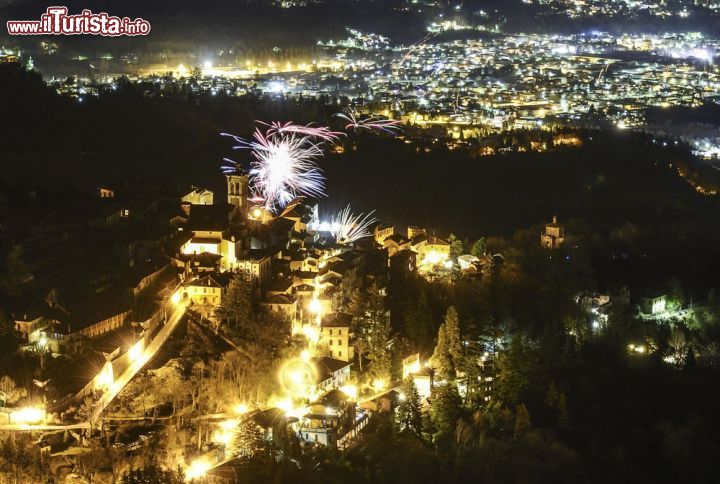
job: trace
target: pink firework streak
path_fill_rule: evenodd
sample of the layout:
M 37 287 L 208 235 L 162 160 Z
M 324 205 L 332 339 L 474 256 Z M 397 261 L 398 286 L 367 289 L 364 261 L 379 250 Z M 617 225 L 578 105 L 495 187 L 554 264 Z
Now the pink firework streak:
M 396 135 L 402 132 L 401 123 L 400 121 L 385 119 L 379 116 L 374 116 L 364 119 L 358 119 L 354 113 L 337 113 L 336 116 L 348 122 L 345 128 L 347 130 L 352 128 L 358 131 L 363 130 L 378 132 L 384 132 L 392 135 Z
M 333 143 L 337 141 L 340 136 L 344 136 L 344 133 L 331 131 L 328 127 L 320 126 L 314 126 L 313 123 L 306 125 L 300 125 L 289 122 L 283 123 L 276 121 L 270 123 L 266 123 L 261 121 L 256 121 L 256 123 L 264 125 L 268 127 L 266 134 L 269 137 L 277 135 L 296 134 L 302 136 L 307 136 L 327 142 Z

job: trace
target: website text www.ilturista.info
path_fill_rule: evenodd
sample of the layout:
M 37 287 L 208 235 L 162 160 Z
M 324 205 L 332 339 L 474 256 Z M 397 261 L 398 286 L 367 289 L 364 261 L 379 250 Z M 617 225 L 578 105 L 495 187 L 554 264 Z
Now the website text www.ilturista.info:
M 112 16 L 104 12 L 95 14 L 86 9 L 76 15 L 68 15 L 67 7 L 59 6 L 47 7 L 46 13 L 42 14 L 39 20 L 23 20 L 7 21 L 7 27 L 9 35 L 84 35 L 117 36 L 133 36 L 149 34 L 151 27 L 149 22 L 141 18 L 132 19 L 125 17 Z

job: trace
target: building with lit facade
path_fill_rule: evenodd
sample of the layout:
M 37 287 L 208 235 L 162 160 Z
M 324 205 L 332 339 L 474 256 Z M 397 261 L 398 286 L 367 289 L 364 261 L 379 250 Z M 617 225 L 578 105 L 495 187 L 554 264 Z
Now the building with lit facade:
M 353 428 L 355 417 L 355 404 L 350 397 L 339 390 L 333 389 L 307 406 L 307 412 L 302 418 L 299 424 L 298 434 L 303 441 L 328 446 L 335 446 L 338 440 Z
M 333 358 L 344 361 L 352 361 L 354 358 L 354 348 L 351 341 L 351 325 L 352 315 L 341 313 L 334 313 L 326 316 L 322 319 L 320 335 L 320 344 L 326 348 L 329 355 Z
M 562 247 L 565 243 L 565 229 L 563 224 L 558 223 L 558 219 L 555 215 L 552 221 L 553 222 L 545 225 L 545 229 L 540 238 L 541 247 L 548 249 L 557 249 Z
M 223 298 L 228 286 L 230 279 L 226 274 L 210 274 L 184 282 L 180 290 L 180 296 L 181 300 L 199 308 L 201 312 L 209 315 L 221 305 Z

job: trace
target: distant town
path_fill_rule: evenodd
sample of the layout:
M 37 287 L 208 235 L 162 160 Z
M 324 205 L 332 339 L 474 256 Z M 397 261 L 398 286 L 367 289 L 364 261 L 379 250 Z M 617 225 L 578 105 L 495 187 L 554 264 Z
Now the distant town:
M 539 129 L 556 126 L 595 126 L 602 120 L 619 129 L 647 128 L 654 132 L 675 131 L 692 146 L 695 153 L 704 158 L 717 158 L 720 149 L 715 129 L 669 127 L 647 122 L 646 111 L 650 107 L 695 106 L 718 101 L 720 71 L 714 60 L 720 48 L 720 41 L 697 33 L 650 35 L 617 35 L 595 31 L 581 35 L 505 35 L 489 32 L 485 39 L 432 42 L 434 30 L 465 30 L 461 25 L 434 24 L 428 37 L 411 46 L 394 46 L 387 37 L 349 29 L 347 38 L 337 41 L 318 41 L 316 58 L 296 57 L 260 62 L 222 50 L 203 58 L 185 59 L 178 56 L 178 63 L 143 67 L 131 53 L 115 60 L 110 56 L 98 59 L 78 58 L 86 62 L 125 65 L 116 74 L 85 76 L 48 80 L 60 93 L 76 98 L 78 102 L 117 89 L 120 73 L 128 69 L 143 74 L 130 74 L 123 78 L 139 86 L 149 96 L 190 96 L 202 94 L 237 96 L 252 94 L 307 99 L 325 96 L 343 100 L 366 114 L 380 114 L 418 128 L 440 128 L 456 139 L 472 139 L 489 132 L 517 129 Z M 19 52 L 5 50 L 0 59 L 7 61 L 23 57 L 32 68 L 32 57 Z M 47 55 L 57 55 L 57 45 L 43 41 L 42 48 Z
M 145 5 L 126 15 L 150 20 L 153 34 L 141 39 L 0 38 L 0 104 L 5 122 L 0 138 L 0 483 L 414 483 L 713 482 L 720 471 L 720 282 L 720 227 L 716 222 L 720 181 L 720 3 L 711 1 L 481 0 L 294 0 L 178 3 Z M 14 18 L 33 18 L 34 4 L 20 0 L 0 7 Z

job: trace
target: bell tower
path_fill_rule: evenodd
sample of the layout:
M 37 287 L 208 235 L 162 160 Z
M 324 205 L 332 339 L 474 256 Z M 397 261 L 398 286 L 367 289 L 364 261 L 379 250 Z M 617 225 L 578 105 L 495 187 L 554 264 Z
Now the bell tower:
M 245 217 L 247 210 L 248 176 L 245 174 L 226 174 L 227 186 L 227 202 L 235 207 L 235 212 L 244 215 Z

